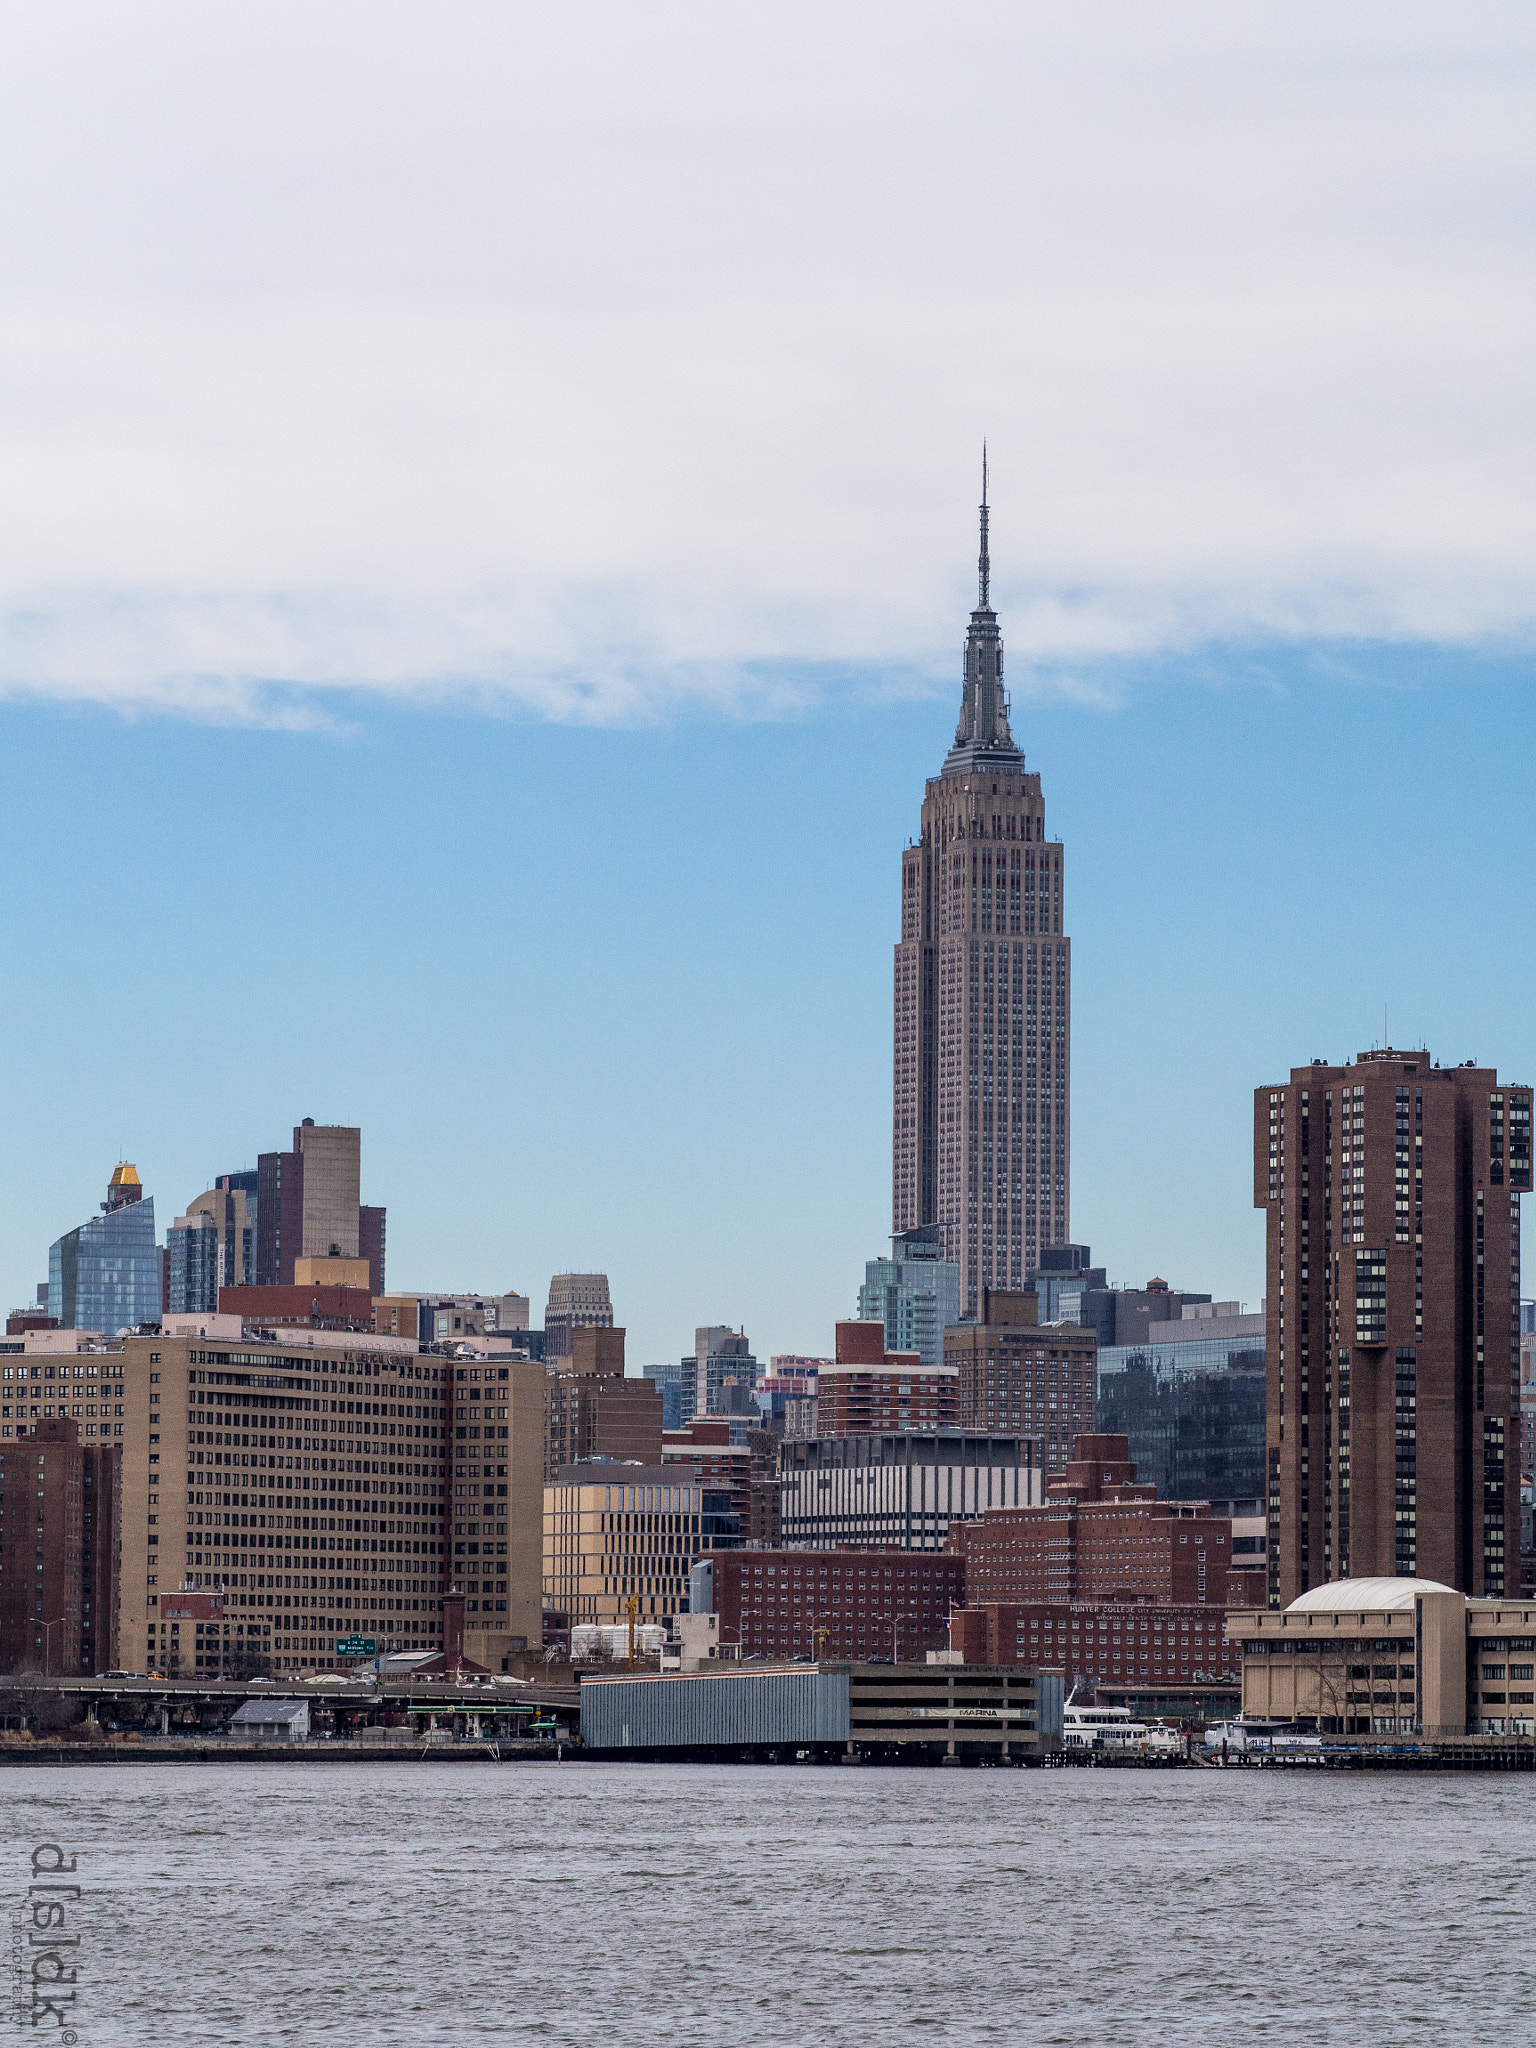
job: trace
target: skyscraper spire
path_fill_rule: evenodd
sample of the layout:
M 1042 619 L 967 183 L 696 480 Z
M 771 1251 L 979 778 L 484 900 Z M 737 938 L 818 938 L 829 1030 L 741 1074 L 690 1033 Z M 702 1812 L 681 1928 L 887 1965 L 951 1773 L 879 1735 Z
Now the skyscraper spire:
M 988 545 L 989 510 L 988 503 L 988 472 L 986 443 L 984 439 L 983 450 L 983 495 L 980 508 L 979 601 L 979 609 L 986 610 L 990 608 L 989 599 L 990 567 Z
M 983 494 L 980 509 L 980 546 L 978 566 L 978 605 L 972 613 L 965 646 L 962 704 L 954 745 L 943 767 L 946 775 L 963 774 L 980 765 L 1012 773 L 1022 773 L 1024 760 L 1012 737 L 1003 685 L 1003 649 L 997 618 L 990 605 L 988 454 L 983 442 Z

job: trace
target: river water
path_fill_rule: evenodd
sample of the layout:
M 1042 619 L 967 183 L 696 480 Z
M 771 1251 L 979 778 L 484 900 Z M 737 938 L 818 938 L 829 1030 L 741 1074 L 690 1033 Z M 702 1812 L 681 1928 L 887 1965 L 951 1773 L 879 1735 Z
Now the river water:
M 284 2042 L 446 2048 L 480 2044 L 928 2044 L 1303 2043 L 1312 2048 L 1536 2041 L 1536 1945 L 1529 1939 L 1536 1860 L 1536 1777 L 1399 1777 L 1270 1771 L 982 1770 L 395 1764 L 9 1768 L 0 1781 L 8 1823 L 3 1895 L 19 1904 L 33 1844 L 54 1840 L 79 1858 L 79 2047 Z

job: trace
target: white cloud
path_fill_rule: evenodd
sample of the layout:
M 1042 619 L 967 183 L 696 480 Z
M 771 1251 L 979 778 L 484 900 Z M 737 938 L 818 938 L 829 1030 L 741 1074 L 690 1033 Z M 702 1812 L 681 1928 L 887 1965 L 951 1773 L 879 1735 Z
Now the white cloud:
M 968 600 L 976 444 L 994 447 L 996 581 L 1016 681 L 1037 660 L 1091 693 L 1096 660 L 1232 637 L 1359 636 L 1456 641 L 1529 631 L 1532 606 L 1530 88 L 1536 29 L 1524 8 L 1135 6 L 527 9 L 369 6 L 53 6 L 11 18 L 0 101 L 0 275 L 0 688 L 225 718 L 320 718 L 316 685 L 441 692 L 583 720 L 793 708 L 822 689 L 952 670 Z

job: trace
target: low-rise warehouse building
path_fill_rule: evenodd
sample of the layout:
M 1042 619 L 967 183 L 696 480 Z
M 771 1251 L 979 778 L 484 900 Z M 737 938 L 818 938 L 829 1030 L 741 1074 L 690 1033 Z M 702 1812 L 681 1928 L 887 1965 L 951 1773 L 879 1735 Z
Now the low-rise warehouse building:
M 585 1679 L 581 1689 L 582 1738 L 587 1749 L 598 1754 L 661 1760 L 689 1755 L 797 1755 L 828 1760 L 840 1756 L 921 1762 L 982 1761 L 1017 1763 L 1040 1761 L 1061 1745 L 1062 1691 L 1060 1675 L 996 1667 L 982 1669 L 938 1661 L 904 1665 L 851 1664 L 783 1666 L 768 1670 Z

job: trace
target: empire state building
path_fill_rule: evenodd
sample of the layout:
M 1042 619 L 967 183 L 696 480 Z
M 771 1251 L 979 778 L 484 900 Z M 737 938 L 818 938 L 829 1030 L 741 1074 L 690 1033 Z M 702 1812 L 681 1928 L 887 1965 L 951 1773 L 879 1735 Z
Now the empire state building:
M 963 698 L 955 740 L 939 775 L 926 782 L 919 837 L 902 855 L 901 939 L 895 950 L 894 1030 L 893 1227 L 897 1232 L 936 1225 L 942 1256 L 960 1265 L 962 1313 L 979 1314 L 983 1288 L 1018 1288 L 1038 1265 L 1040 1249 L 1069 1240 L 1070 940 L 1064 935 L 1064 848 L 1047 838 L 1040 775 L 1028 773 L 1010 728 L 998 621 L 989 601 L 988 510 L 984 464 L 978 602 L 965 643 Z

